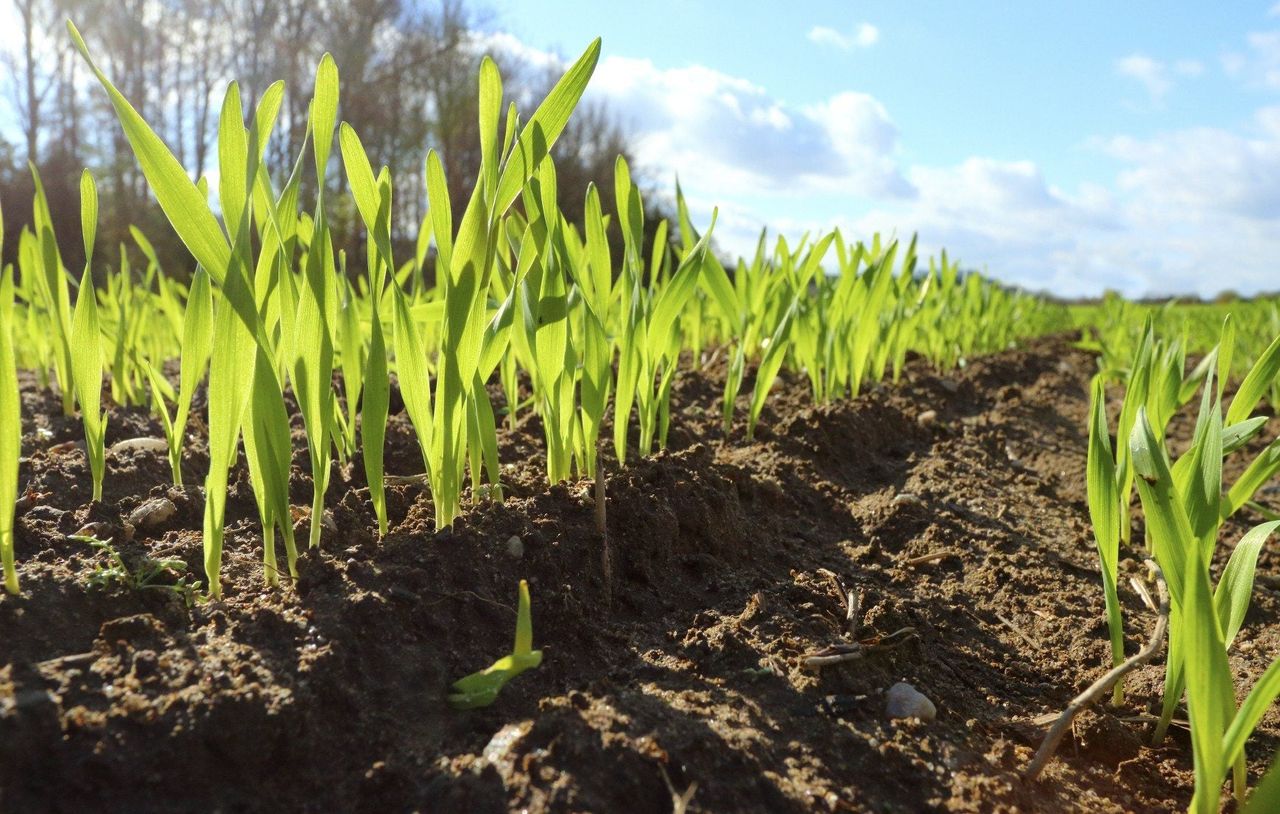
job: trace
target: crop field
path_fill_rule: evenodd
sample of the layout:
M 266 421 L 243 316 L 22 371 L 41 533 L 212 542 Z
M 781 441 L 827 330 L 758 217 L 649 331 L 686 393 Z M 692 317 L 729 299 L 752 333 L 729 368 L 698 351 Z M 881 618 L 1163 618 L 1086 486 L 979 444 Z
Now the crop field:
M 140 226 L 119 249 L 99 243 L 101 177 L 79 176 L 79 224 L 58 223 L 38 167 L 31 164 L 31 221 L 0 232 L 16 260 L 0 269 L 0 811 L 1099 811 L 1277 812 L 1280 801 L 1280 298 L 1134 302 L 1117 295 L 1070 302 L 1008 286 L 904 235 L 762 232 L 754 253 L 736 257 L 718 248 L 719 212 L 703 220 L 677 184 L 670 216 L 654 215 L 649 190 L 623 156 L 612 163 L 612 184 L 570 188 L 558 174 L 556 145 L 576 120 L 602 55 L 596 39 L 534 99 L 504 91 L 504 73 L 487 57 L 472 66 L 480 150 L 464 178 L 450 177 L 437 150 L 418 158 L 426 216 L 405 209 L 392 171 L 371 161 L 364 133 L 344 119 L 343 67 L 325 53 L 308 87 L 228 85 L 215 108 L 217 183 L 182 162 L 70 22 L 66 42 L 189 260 L 175 267 Z M 303 144 L 282 177 L 266 164 L 284 110 L 306 110 Z M 355 250 L 332 225 L 349 214 L 362 237 Z M 415 226 L 408 246 L 393 235 L 407 220 Z

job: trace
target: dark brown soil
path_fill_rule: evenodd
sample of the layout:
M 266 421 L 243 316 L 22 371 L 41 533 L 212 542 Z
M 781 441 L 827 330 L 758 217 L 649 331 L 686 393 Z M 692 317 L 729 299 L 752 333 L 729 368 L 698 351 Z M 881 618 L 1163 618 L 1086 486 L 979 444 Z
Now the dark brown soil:
M 545 486 L 537 420 L 528 416 L 502 440 L 507 500 L 471 508 L 452 531 L 436 534 L 429 494 L 414 485 L 391 490 L 392 533 L 379 543 L 360 465 L 337 468 L 322 547 L 303 554 L 298 583 L 273 591 L 261 587 L 260 534 L 247 477 L 241 471 L 231 489 L 224 600 L 187 607 L 175 592 L 88 588 L 103 555 L 69 536 L 90 522 L 135 566 L 144 557 L 181 556 L 192 580 L 201 578 L 201 491 L 170 489 L 163 454 L 125 453 L 109 459 L 104 503 L 91 504 L 78 422 L 62 418 L 52 397 L 27 386 L 23 480 L 34 492 L 17 521 L 22 597 L 0 597 L 0 809 L 7 811 L 627 811 L 707 811 L 1165 811 L 1186 808 L 1192 767 L 1185 731 L 1149 749 L 1146 719 L 1158 708 L 1162 666 L 1155 663 L 1134 675 L 1127 707 L 1087 713 L 1038 784 L 1018 780 L 1052 714 L 1105 670 L 1109 659 L 1100 585 L 1084 499 L 1085 414 L 1092 359 L 1060 337 L 980 360 L 946 377 L 912 366 L 904 382 L 843 403 L 815 408 L 801 379 L 780 382 L 753 444 L 737 426 L 727 443 L 718 427 L 718 371 L 684 374 L 676 386 L 669 450 L 620 470 L 610 460 L 607 503 L 612 579 L 606 580 L 589 484 Z M 509 652 L 520 578 L 532 585 L 535 640 L 545 663 L 514 680 L 488 709 L 458 713 L 444 701 L 449 683 Z M 1280 649 L 1280 597 L 1261 586 L 1231 659 L 1244 688 Z M 850 640 L 837 582 L 862 595 L 861 641 L 911 628 L 904 643 L 819 672 L 802 668 L 801 655 Z M 937 705 L 933 722 L 887 719 L 883 692 L 897 681 L 909 681 Z M 422 466 L 410 427 L 398 414 L 389 427 L 388 471 L 408 475 Z M 180 509 L 165 525 L 127 537 L 123 519 L 146 497 L 165 495 Z M 115 410 L 108 440 L 160 435 L 158 425 L 138 411 Z M 1153 621 L 1126 582 L 1122 589 L 1132 653 Z M 1280 716 L 1270 712 L 1251 752 L 1256 761 L 1276 748 Z M 187 459 L 188 481 L 197 484 L 206 460 L 198 442 Z M 1261 574 L 1280 574 L 1275 546 L 1262 555 Z M 299 504 L 310 496 L 304 465 L 295 476 Z M 1121 567 L 1139 574 L 1136 554 Z

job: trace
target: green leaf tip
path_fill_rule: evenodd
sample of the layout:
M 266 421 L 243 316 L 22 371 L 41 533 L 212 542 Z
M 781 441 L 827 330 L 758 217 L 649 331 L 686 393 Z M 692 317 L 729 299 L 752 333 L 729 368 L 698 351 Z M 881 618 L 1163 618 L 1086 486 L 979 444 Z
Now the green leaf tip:
M 500 659 L 486 669 L 466 676 L 453 684 L 447 699 L 451 706 L 459 710 L 483 708 L 492 704 L 503 687 L 511 680 L 526 670 L 539 666 L 542 660 L 541 650 L 532 650 L 532 626 L 530 597 L 527 581 L 520 580 L 515 641 L 513 653 Z

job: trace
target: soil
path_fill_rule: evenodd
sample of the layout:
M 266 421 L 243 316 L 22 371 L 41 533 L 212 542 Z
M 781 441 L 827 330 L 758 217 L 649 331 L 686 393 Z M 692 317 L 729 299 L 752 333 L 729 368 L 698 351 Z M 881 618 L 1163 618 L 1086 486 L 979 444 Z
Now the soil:
M 181 558 L 188 583 L 202 578 L 200 489 L 173 489 L 164 453 L 142 450 L 109 455 L 104 501 L 92 504 L 79 424 L 31 381 L 24 382 L 24 455 L 17 546 L 23 595 L 0 598 L 0 809 L 13 812 L 152 811 L 709 811 L 1168 811 L 1186 808 L 1192 785 L 1189 739 L 1179 726 L 1159 748 L 1147 745 L 1163 674 L 1162 657 L 1131 676 L 1126 705 L 1086 712 L 1038 783 L 1019 780 L 1051 717 L 1110 665 L 1101 589 L 1084 498 L 1085 427 L 1092 358 L 1053 336 L 940 375 L 912 362 L 902 381 L 839 403 L 815 407 L 800 376 L 779 381 L 753 442 L 744 441 L 743 410 L 727 439 L 719 428 L 720 366 L 682 373 L 675 387 L 669 449 L 621 468 L 607 459 L 607 545 L 596 530 L 591 484 L 546 485 L 540 425 L 530 414 L 501 433 L 506 500 L 470 506 L 452 530 L 435 533 L 429 493 L 415 484 L 390 488 L 391 531 L 380 541 L 358 461 L 335 467 L 322 545 L 301 555 L 298 581 L 273 590 L 262 586 L 260 527 L 243 466 L 232 476 L 222 601 L 188 603 L 180 591 L 89 586 L 105 555 L 71 536 L 88 525 L 136 571 L 146 559 Z M 455 711 L 445 701 L 450 682 L 510 652 L 518 580 L 529 580 L 540 667 L 518 676 L 485 710 Z M 1261 584 L 1231 657 L 1242 694 L 1280 649 L 1280 555 L 1273 543 L 1261 554 Z M 855 640 L 870 644 L 862 658 L 817 670 L 802 666 L 802 656 L 851 639 L 843 590 L 860 597 Z M 1122 591 L 1131 653 L 1148 637 L 1153 618 L 1126 579 L 1143 572 L 1136 549 L 1122 557 Z M 937 705 L 935 721 L 886 718 L 885 691 L 907 681 Z M 422 467 L 411 427 L 397 411 L 388 431 L 388 472 L 410 475 Z M 107 441 L 162 435 L 158 424 L 139 410 L 114 409 Z M 168 496 L 178 512 L 158 525 L 129 531 L 125 518 L 147 498 Z M 1280 737 L 1280 714 L 1270 711 L 1252 744 L 1253 778 Z M 184 463 L 188 484 L 198 483 L 207 459 L 197 436 Z M 305 453 L 295 461 L 295 502 L 310 502 Z M 1192 422 L 1175 421 L 1174 438 L 1188 438 Z

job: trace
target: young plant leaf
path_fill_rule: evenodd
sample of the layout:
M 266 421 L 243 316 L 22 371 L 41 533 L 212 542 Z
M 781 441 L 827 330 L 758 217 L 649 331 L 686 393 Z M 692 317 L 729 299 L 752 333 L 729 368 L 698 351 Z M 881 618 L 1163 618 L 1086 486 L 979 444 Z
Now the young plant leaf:
M 1117 589 L 1121 513 L 1119 492 L 1116 478 L 1115 461 L 1110 442 L 1106 413 L 1105 385 L 1102 377 L 1094 377 L 1092 390 L 1087 458 L 1087 492 L 1089 512 L 1100 562 L 1108 627 L 1111 642 L 1113 666 L 1124 662 L 1124 638 L 1123 623 Z M 1123 682 L 1118 682 L 1112 699 L 1118 704 L 1123 701 Z
M 14 552 L 14 525 L 15 507 L 18 496 L 19 461 L 21 454 L 21 403 L 12 338 L 14 288 L 12 266 L 0 270 L 0 560 L 3 564 L 5 588 L 11 594 L 19 594 Z
M 500 659 L 486 669 L 469 675 L 455 682 L 448 697 L 449 704 L 456 709 L 474 709 L 488 706 L 494 702 L 503 687 L 522 672 L 540 666 L 542 659 L 542 651 L 532 649 L 532 623 L 528 583 L 522 579 L 519 586 L 519 592 L 515 638 L 512 653 Z

